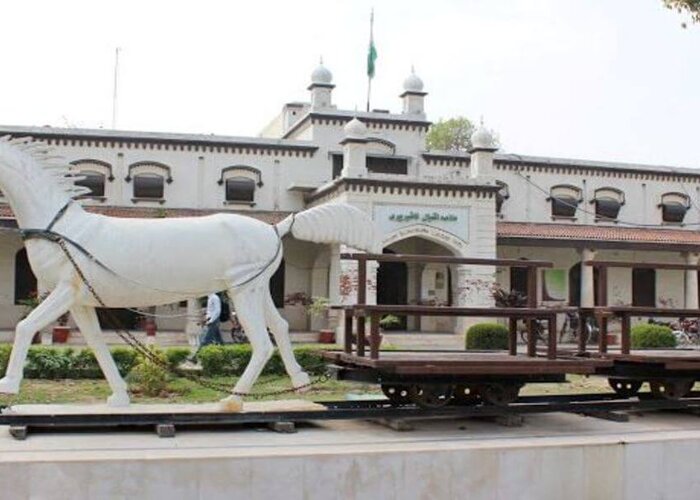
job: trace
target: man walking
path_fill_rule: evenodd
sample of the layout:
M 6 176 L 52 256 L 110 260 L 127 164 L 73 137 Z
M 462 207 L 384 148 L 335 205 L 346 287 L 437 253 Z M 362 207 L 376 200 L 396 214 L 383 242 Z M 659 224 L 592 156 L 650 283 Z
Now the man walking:
M 207 305 L 205 319 L 205 331 L 201 337 L 197 350 L 188 359 L 189 362 L 194 362 L 199 352 L 204 346 L 212 344 L 221 344 L 223 343 L 220 332 L 221 300 L 217 293 L 210 293 L 207 298 Z

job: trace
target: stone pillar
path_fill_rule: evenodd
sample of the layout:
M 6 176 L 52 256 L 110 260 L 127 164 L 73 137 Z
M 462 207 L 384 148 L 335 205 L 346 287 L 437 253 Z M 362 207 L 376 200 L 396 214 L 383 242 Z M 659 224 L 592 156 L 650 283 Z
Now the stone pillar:
M 185 331 L 188 343 L 192 347 L 196 347 L 198 342 L 198 337 L 201 332 L 201 326 L 199 325 L 200 315 L 200 309 L 197 299 L 187 299 L 187 311 Z
M 458 307 L 494 307 L 494 300 L 491 293 L 495 282 L 495 268 L 490 266 L 479 266 L 457 265 L 456 277 L 453 284 L 456 288 L 455 305 Z M 464 334 L 468 326 L 480 322 L 493 320 L 486 318 L 459 318 L 455 327 L 457 334 Z
M 685 271 L 685 308 L 690 309 L 696 309 L 699 307 L 698 296 L 698 271 L 689 269 Z M 700 260 L 700 254 L 691 252 L 685 253 L 686 264 L 696 266 Z
M 487 178 L 493 176 L 493 161 L 495 152 L 498 149 L 491 133 L 481 125 L 471 136 L 472 146 L 470 150 L 470 165 L 469 169 L 471 178 Z
M 593 307 L 595 298 L 594 270 L 592 266 L 588 266 L 582 263 L 588 260 L 594 260 L 597 252 L 593 249 L 583 248 L 580 253 L 581 257 L 581 284 L 580 303 L 582 307 Z
M 366 126 L 356 118 L 355 118 L 344 127 L 345 137 L 340 143 L 343 148 L 343 168 L 341 172 L 341 177 L 367 177 L 368 173 L 366 164 L 367 142 L 366 136 L 367 132 Z

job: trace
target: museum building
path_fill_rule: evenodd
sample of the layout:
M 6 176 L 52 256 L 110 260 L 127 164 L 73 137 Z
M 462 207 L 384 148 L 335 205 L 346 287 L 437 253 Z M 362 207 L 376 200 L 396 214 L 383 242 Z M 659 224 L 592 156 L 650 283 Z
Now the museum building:
M 334 84 L 330 71 L 322 65 L 312 71 L 308 102 L 288 102 L 257 138 L 44 127 L 0 126 L 0 135 L 27 136 L 49 143 L 80 171 L 92 193 L 79 199 L 90 211 L 117 217 L 167 217 L 196 216 L 222 212 L 242 214 L 273 224 L 308 207 L 341 201 L 357 206 L 371 216 L 382 233 L 384 253 L 550 260 L 555 268 L 541 270 L 539 298 L 548 305 L 593 305 L 596 300 L 595 272 L 580 262 L 593 259 L 698 264 L 700 248 L 700 170 L 500 153 L 490 132 L 481 126 L 473 135 L 471 152 L 426 150 L 425 139 L 430 124 L 425 113 L 426 92 L 420 77 L 411 73 L 403 83 L 401 112 L 340 110 L 332 103 Z M 385 263 L 368 268 L 369 300 L 380 303 L 409 304 L 490 305 L 494 282 L 504 289 L 527 290 L 527 273 L 521 269 L 437 264 Z M 270 283 L 273 298 L 295 332 L 321 328 L 323 319 L 308 316 L 306 306 L 311 297 L 326 297 L 333 303 L 353 301 L 357 288 L 356 264 L 339 258 L 346 248 L 298 241 L 287 236 L 284 243 L 284 261 Z M 608 303 L 698 308 L 698 276 L 696 271 L 610 268 L 608 280 Z M 25 310 L 21 304 L 37 287 L 7 202 L 0 200 L 0 276 L 0 328 L 12 329 Z M 160 329 L 196 329 L 191 320 L 199 307 L 194 300 L 158 308 Z M 400 330 L 463 333 L 464 324 L 452 318 L 409 318 L 402 318 Z M 192 259 L 206 258 L 206 248 Z

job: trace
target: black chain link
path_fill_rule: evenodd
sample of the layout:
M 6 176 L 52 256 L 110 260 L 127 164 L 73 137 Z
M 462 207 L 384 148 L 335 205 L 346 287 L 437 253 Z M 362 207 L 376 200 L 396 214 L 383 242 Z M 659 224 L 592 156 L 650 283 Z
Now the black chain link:
M 201 386 L 220 393 L 243 397 L 250 397 L 254 399 L 291 393 L 296 392 L 326 382 L 331 377 L 327 371 L 308 383 L 298 387 L 264 392 L 246 393 L 231 391 L 228 385 L 219 383 L 190 372 L 178 369 L 162 359 L 152 350 L 135 337 L 128 329 L 121 327 L 119 319 L 106 310 L 107 314 L 116 326 L 116 332 L 122 340 L 139 354 L 165 371 L 177 376 L 185 378 Z M 106 305 L 93 286 L 86 277 L 67 247 L 64 239 L 58 238 L 56 242 L 62 250 L 74 268 L 82 282 L 101 307 L 108 309 Z

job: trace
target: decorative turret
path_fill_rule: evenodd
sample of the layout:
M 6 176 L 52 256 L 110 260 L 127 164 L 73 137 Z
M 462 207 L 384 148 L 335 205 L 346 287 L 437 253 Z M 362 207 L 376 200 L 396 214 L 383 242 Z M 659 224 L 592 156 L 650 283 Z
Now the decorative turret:
M 403 86 L 403 92 L 400 96 L 403 101 L 403 114 L 416 115 L 416 117 L 425 119 L 424 100 L 427 93 L 423 91 L 424 86 L 423 82 L 415 73 L 414 67 L 412 68 L 411 73 L 404 81 Z
M 472 146 L 470 150 L 471 157 L 470 164 L 470 176 L 473 178 L 493 175 L 493 163 L 494 153 L 498 148 L 494 139 L 492 132 L 485 128 L 482 121 L 479 126 L 471 136 L 471 140 Z
M 340 143 L 343 147 L 343 168 L 341 174 L 342 177 L 367 177 L 366 158 L 367 134 L 367 126 L 356 117 L 345 125 L 344 129 L 345 137 Z
M 332 84 L 332 73 L 323 65 L 323 61 L 321 58 L 319 65 L 314 70 L 311 75 L 311 83 L 308 88 L 311 95 L 311 109 L 319 109 L 332 108 L 331 96 L 332 89 L 336 86 Z

